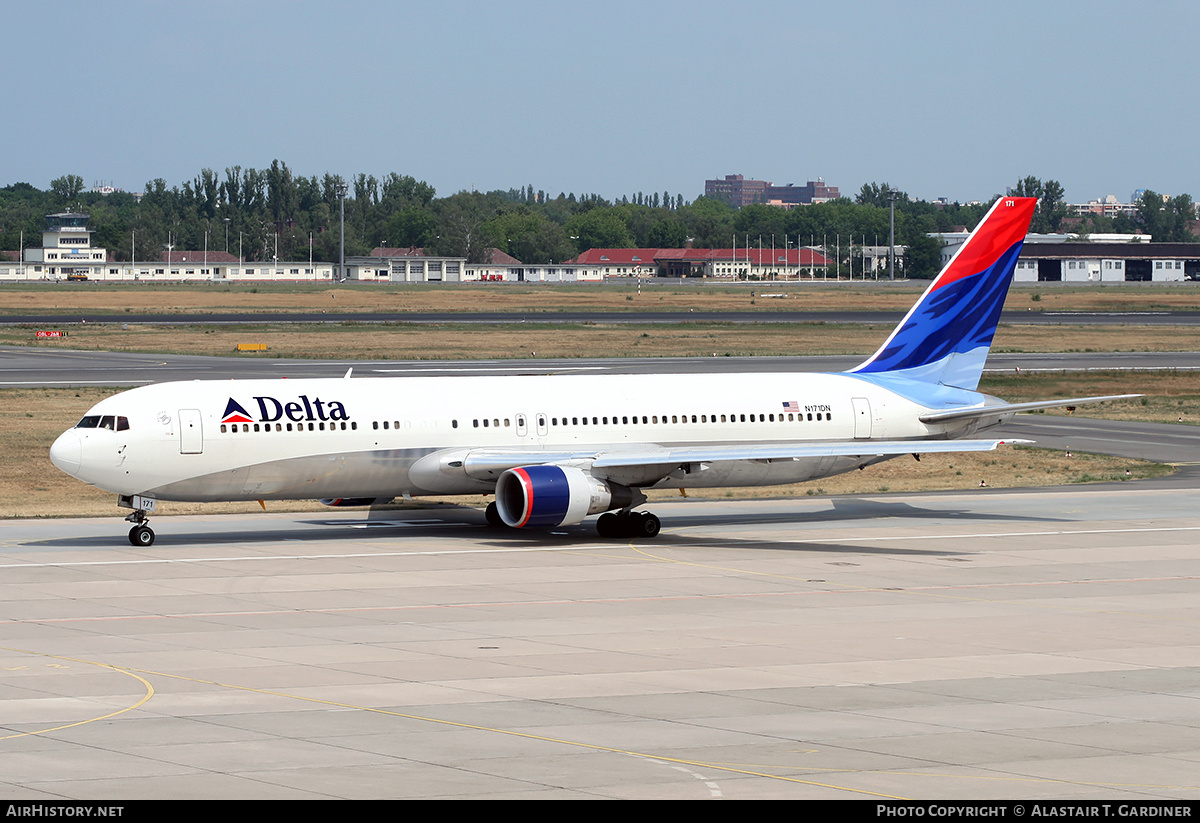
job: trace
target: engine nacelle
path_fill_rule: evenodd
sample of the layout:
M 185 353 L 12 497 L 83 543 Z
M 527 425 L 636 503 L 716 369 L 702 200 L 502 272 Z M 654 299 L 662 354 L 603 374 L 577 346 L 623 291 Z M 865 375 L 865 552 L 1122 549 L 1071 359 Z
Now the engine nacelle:
M 635 495 L 630 488 L 600 480 L 577 468 L 552 465 L 537 465 L 506 470 L 498 479 L 495 490 L 497 511 L 505 524 L 511 527 L 552 527 L 580 523 L 587 515 L 630 506 Z

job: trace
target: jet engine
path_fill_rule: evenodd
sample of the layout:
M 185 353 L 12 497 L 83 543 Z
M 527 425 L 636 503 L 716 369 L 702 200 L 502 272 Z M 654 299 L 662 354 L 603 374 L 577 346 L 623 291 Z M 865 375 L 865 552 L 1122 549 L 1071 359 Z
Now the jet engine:
M 498 477 L 495 494 L 497 511 L 503 523 L 511 527 L 552 527 L 579 523 L 588 515 L 633 505 L 636 493 L 640 503 L 645 498 L 628 487 L 603 481 L 577 468 L 551 465 L 510 468 Z

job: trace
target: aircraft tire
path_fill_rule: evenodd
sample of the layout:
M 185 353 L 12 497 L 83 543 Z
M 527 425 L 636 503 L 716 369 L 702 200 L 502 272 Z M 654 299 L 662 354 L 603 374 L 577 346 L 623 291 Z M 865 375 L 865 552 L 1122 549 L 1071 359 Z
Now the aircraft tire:
M 607 538 L 621 537 L 620 519 L 616 514 L 609 512 L 601 515 L 597 522 L 597 531 L 599 536 Z
M 133 546 L 142 547 L 149 547 L 155 542 L 155 534 L 152 529 L 147 526 L 142 525 L 133 527 L 129 532 L 129 541 Z
M 657 516 L 649 512 L 643 512 L 637 515 L 633 525 L 637 526 L 635 536 L 650 538 L 656 537 L 661 530 L 661 521 Z
M 499 514 L 497 504 L 493 501 L 486 506 L 485 511 L 485 516 L 489 525 L 493 527 L 501 527 L 506 525 Z

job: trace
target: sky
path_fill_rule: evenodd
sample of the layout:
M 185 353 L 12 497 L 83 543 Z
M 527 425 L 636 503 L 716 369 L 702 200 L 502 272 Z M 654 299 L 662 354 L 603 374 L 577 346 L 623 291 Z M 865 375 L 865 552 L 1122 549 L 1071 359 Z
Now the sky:
M 201 169 L 266 168 L 277 158 L 301 176 L 404 173 L 431 184 L 441 197 L 459 191 L 519 188 L 614 197 L 664 191 L 691 200 L 703 193 L 704 180 L 735 173 L 784 185 L 822 178 L 851 197 L 867 182 L 886 182 L 919 199 L 984 200 L 1029 175 L 1061 182 L 1071 203 L 1114 195 L 1127 202 L 1135 189 L 1200 195 L 1200 167 L 1194 162 L 1193 41 L 1200 22 L 1200 4 L 1192 2 L 905 2 L 692 2 L 536 0 L 426 2 L 213 0 L 197 3 L 62 0 L 51 5 L 15 0 L 0 10 L 8 104 L 0 142 L 0 187 L 23 181 L 43 189 L 65 173 L 138 193 L 156 177 L 173 187 L 195 178 Z

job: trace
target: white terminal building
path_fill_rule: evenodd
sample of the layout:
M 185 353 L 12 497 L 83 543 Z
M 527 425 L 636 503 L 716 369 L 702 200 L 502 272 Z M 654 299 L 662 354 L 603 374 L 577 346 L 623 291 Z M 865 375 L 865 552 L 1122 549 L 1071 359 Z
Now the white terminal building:
M 41 248 L 24 248 L 11 259 L 0 259 L 0 280 L 70 280 L 164 282 L 187 280 L 206 280 L 222 282 L 259 281 L 336 281 L 339 264 L 319 261 L 244 261 L 224 251 L 173 249 L 154 260 L 126 262 L 109 261 L 106 249 L 94 247 L 86 213 L 47 214 Z M 423 249 L 376 248 L 369 256 L 346 258 L 345 279 L 366 282 L 462 282 L 485 281 L 568 282 L 604 279 L 599 267 L 575 264 L 527 265 L 494 249 L 490 263 L 472 264 L 462 257 L 427 256 Z

